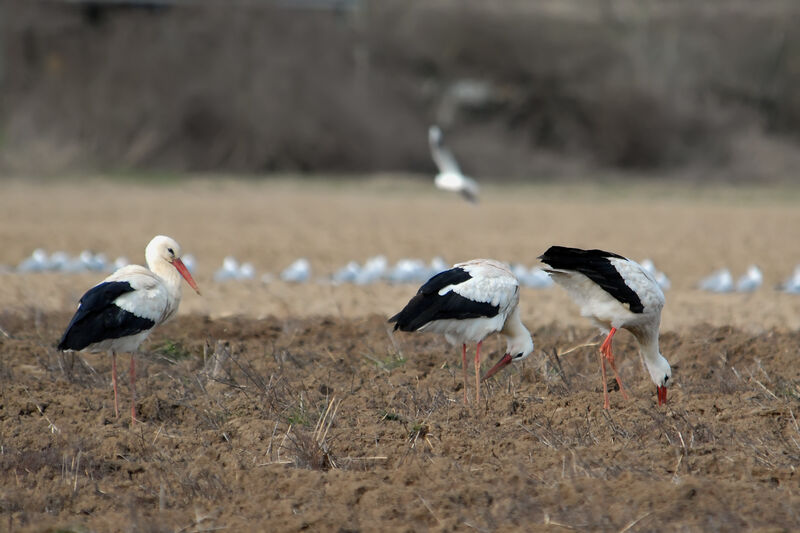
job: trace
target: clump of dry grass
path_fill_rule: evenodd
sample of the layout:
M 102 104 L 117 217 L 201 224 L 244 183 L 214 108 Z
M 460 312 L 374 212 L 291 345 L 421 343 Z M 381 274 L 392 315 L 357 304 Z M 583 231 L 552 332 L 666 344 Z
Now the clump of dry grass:
M 309 432 L 296 426 L 289 426 L 285 435 L 286 443 L 281 445 L 288 453 L 292 462 L 296 467 L 317 470 L 326 470 L 338 468 L 328 437 L 329 432 L 332 426 L 341 401 L 331 398 L 326 409 L 317 421 L 313 431 Z

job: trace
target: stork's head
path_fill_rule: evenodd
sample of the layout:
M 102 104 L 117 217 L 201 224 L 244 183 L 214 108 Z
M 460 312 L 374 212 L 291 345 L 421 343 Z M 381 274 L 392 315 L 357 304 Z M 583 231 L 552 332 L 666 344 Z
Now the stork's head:
M 513 362 L 521 361 L 528 357 L 534 350 L 534 343 L 532 338 L 526 329 L 524 334 L 508 339 L 506 352 L 500 360 L 484 375 L 481 381 L 488 379 L 500 370 Z
M 657 358 L 653 361 L 649 361 L 645 359 L 646 364 L 652 380 L 657 385 L 657 397 L 658 405 L 666 405 L 667 401 L 667 388 L 671 383 L 671 376 L 672 374 L 670 365 L 664 357 L 659 354 Z
M 200 295 L 198 287 L 196 283 L 186 267 L 181 260 L 182 252 L 180 245 L 173 239 L 167 236 L 159 235 L 152 239 L 146 248 L 145 255 L 148 266 L 153 270 L 153 266 L 160 262 L 165 262 L 173 265 L 192 288 Z

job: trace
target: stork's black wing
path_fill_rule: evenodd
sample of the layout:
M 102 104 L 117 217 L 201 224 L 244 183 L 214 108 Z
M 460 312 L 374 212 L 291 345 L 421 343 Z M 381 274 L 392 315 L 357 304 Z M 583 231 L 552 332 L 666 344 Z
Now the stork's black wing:
M 94 343 L 109 339 L 125 337 L 153 328 L 155 324 L 153 320 L 141 317 L 119 307 L 114 302 L 119 296 L 134 290 L 129 282 L 121 281 L 101 283 L 87 291 L 81 298 L 79 307 L 68 326 L 57 346 L 59 350 L 81 350 Z
M 451 285 L 457 285 L 472 279 L 471 274 L 462 268 L 458 267 L 447 270 L 435 275 L 424 284 L 417 293 L 399 313 L 390 318 L 389 322 L 395 322 L 395 330 L 399 329 L 403 331 L 416 331 L 433 320 L 454 319 L 489 318 L 498 315 L 499 307 L 489 303 L 475 301 L 465 297 L 451 290 L 443 295 L 438 294 L 440 290 Z

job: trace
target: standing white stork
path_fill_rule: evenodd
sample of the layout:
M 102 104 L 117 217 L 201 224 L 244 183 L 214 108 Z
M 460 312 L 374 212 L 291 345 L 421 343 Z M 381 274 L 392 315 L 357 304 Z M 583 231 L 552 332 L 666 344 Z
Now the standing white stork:
M 476 181 L 462 173 L 452 153 L 444 144 L 441 129 L 436 125 L 429 127 L 429 144 L 432 157 L 440 172 L 435 176 L 434 183 L 437 188 L 448 191 L 459 192 L 464 198 L 473 203 L 478 202 L 479 187 Z
M 551 246 L 539 259 L 551 268 L 545 269 L 557 283 L 565 288 L 573 300 L 580 306 L 582 315 L 591 319 L 607 336 L 599 349 L 603 382 L 604 408 L 608 409 L 610 404 L 606 381 L 605 360 L 611 365 L 623 396 L 627 397 L 615 365 L 611 346 L 613 336 L 619 328 L 627 329 L 634 335 L 651 378 L 657 388 L 658 405 L 667 404 L 667 384 L 671 376 L 671 368 L 668 362 L 660 353 L 658 340 L 661 312 L 665 301 L 663 292 L 652 275 L 638 263 L 616 254 L 596 249 L 586 250 L 557 246 Z
M 112 375 L 115 415 L 119 417 L 117 391 L 116 352 L 131 352 L 130 367 L 130 379 L 132 395 L 131 416 L 135 424 L 135 365 L 134 352 L 155 327 L 170 319 L 178 309 L 181 297 L 181 275 L 199 295 L 198 286 L 181 260 L 181 248 L 175 240 L 166 236 L 155 236 L 146 247 L 145 256 L 149 269 L 138 265 L 131 265 L 121 268 L 87 291 L 82 297 L 78 308 L 58 344 L 58 349 L 63 351 L 70 350 L 109 351 L 112 358 Z
M 389 319 L 401 331 L 424 331 L 444 334 L 445 338 L 453 345 L 461 344 L 464 385 L 464 402 L 467 403 L 467 376 L 466 343 L 477 342 L 475 361 L 476 403 L 480 398 L 480 350 L 483 340 L 492 333 L 499 332 L 507 338 L 507 348 L 504 356 L 491 372 L 495 372 L 512 361 L 520 361 L 529 355 L 535 347 L 530 333 L 520 320 L 518 308 L 519 294 L 519 282 L 506 264 L 490 259 L 476 259 L 454 265 L 451 269 L 438 273 L 427 281 L 401 311 Z

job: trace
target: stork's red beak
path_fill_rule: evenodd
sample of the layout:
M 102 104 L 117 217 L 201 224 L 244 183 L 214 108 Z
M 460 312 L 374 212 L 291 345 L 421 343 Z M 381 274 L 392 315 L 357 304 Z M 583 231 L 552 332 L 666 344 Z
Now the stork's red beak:
M 492 376 L 500 370 L 506 366 L 511 363 L 512 359 L 511 355 L 507 352 L 481 379 L 481 381 L 484 381 Z
M 193 289 L 199 294 L 200 294 L 199 288 L 188 270 L 181 260 L 180 258 L 175 258 L 172 263 L 182 276 Z
M 667 387 L 665 386 L 659 386 L 658 385 L 657 390 L 658 406 L 667 404 Z

